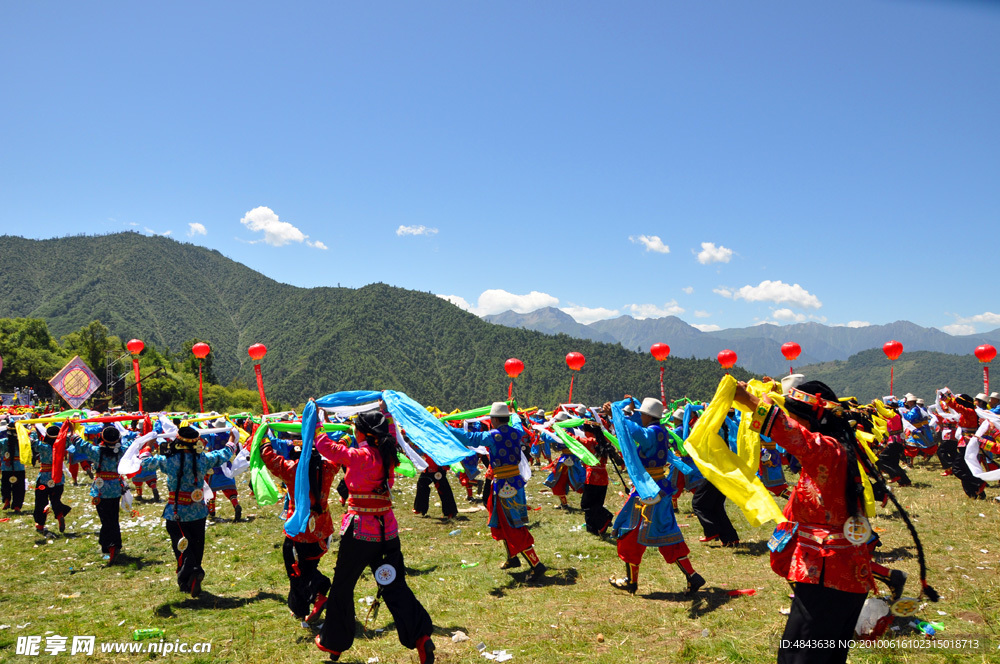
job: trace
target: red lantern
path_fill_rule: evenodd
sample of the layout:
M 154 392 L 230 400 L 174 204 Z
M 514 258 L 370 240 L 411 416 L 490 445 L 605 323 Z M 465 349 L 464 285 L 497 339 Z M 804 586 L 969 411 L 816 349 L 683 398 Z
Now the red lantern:
M 786 360 L 791 361 L 789 362 L 796 360 L 802 350 L 799 344 L 794 342 L 787 342 L 781 346 L 781 351 Z
M 575 352 L 571 352 L 566 355 L 566 363 L 569 368 L 574 371 L 579 371 L 585 365 L 585 358 L 581 353 Z
M 721 366 L 725 369 L 729 369 L 733 367 L 737 361 L 737 355 L 734 351 L 727 349 L 719 352 L 717 358 Z
M 144 342 L 138 339 L 133 339 L 128 341 L 126 345 L 127 348 L 131 354 L 137 354 L 141 353 L 144 348 Z
M 512 379 L 517 378 L 524 369 L 524 363 L 520 360 L 516 358 L 511 358 L 506 360 L 504 367 L 506 374 Z
M 258 343 L 253 345 L 248 348 L 248 353 L 251 358 L 256 361 L 262 360 L 267 353 L 267 349 L 265 345 L 261 343 Z
M 898 359 L 903 351 L 903 345 L 899 342 L 895 340 L 887 342 L 883 345 L 883 351 L 888 359 L 891 361 Z
M 651 346 L 650 352 L 657 361 L 662 362 L 666 360 L 670 353 L 670 347 L 664 343 L 656 343 Z
M 981 363 L 989 363 L 996 357 L 997 351 L 995 347 L 989 344 L 979 345 L 975 350 L 974 354 Z
M 903 350 L 903 345 L 899 342 L 895 340 L 891 340 L 883 345 L 883 351 L 888 359 L 892 362 L 899 358 Z M 890 364 L 890 389 L 889 393 L 893 395 L 894 383 L 894 366 Z

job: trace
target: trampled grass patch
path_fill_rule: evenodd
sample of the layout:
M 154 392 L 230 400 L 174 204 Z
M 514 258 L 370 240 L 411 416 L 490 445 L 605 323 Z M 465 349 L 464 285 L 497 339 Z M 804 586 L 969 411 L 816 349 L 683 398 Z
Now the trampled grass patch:
M 690 509 L 690 493 L 681 499 L 678 518 L 691 550 L 691 561 L 708 583 L 695 599 L 685 595 L 682 572 L 649 551 L 642 565 L 639 592 L 633 597 L 609 587 L 607 578 L 623 572 L 613 544 L 585 532 L 581 511 L 561 512 L 536 471 L 528 488 L 537 552 L 549 568 L 544 585 L 523 584 L 526 566 L 511 574 L 498 568 L 505 558 L 501 545 L 490 539 L 486 511 L 465 512 L 452 522 L 442 522 L 438 506 L 425 519 L 410 514 L 415 480 L 399 479 L 395 499 L 410 584 L 434 620 L 440 662 L 485 662 L 476 645 L 484 643 L 486 652 L 506 650 L 516 662 L 772 662 L 786 617 L 779 612 L 790 605 L 789 586 L 769 569 L 766 542 L 771 528 L 750 528 L 738 509 L 728 507 L 743 543 L 736 550 L 696 541 L 703 532 Z M 282 535 L 278 506 L 256 507 L 245 488 L 241 492 L 246 522 L 233 524 L 230 504 L 221 499 L 217 521 L 207 529 L 204 591 L 197 601 L 178 591 L 174 578 L 174 562 L 161 518 L 162 504 L 136 501 L 137 517 L 122 515 L 125 548 L 120 563 L 108 569 L 98 553 L 96 515 L 83 485 L 66 487 L 65 502 L 73 506 L 65 535 L 49 541 L 36 535 L 29 511 L 0 525 L 0 661 L 23 662 L 82 657 L 44 654 L 47 636 L 95 635 L 98 649 L 89 662 L 133 662 L 154 659 L 178 662 L 318 662 L 324 659 L 312 643 L 312 633 L 300 627 L 285 607 L 287 585 L 280 550 Z M 851 662 L 1000 662 L 998 571 L 1000 564 L 1000 501 L 968 501 L 954 477 L 941 477 L 936 462 L 912 470 L 913 487 L 896 489 L 922 536 L 934 585 L 945 599 L 923 607 L 918 616 L 945 625 L 938 639 L 978 637 L 986 647 L 979 650 L 899 649 L 853 650 Z M 374 623 L 358 628 L 358 640 L 341 662 L 417 662 L 416 655 L 398 644 L 390 613 L 384 607 Z M 883 539 L 878 560 L 911 574 L 907 590 L 917 593 L 916 552 L 901 520 L 882 510 L 873 523 Z M 164 642 L 212 643 L 211 653 L 158 655 L 100 653 L 101 642 L 130 641 L 133 630 L 148 627 L 165 629 Z M 364 575 L 356 591 L 358 618 L 363 621 L 376 587 L 371 575 Z M 42 636 L 42 654 L 34 657 L 15 655 L 17 636 Z M 615 477 L 609 492 L 609 509 L 618 510 L 624 490 Z M 336 553 L 332 549 L 320 567 L 331 576 Z M 900 620 L 897 640 L 913 631 Z M 452 642 L 452 632 L 466 632 L 468 641 Z M 754 589 L 754 595 L 730 596 L 728 591 Z M 459 501 L 462 510 L 476 506 Z

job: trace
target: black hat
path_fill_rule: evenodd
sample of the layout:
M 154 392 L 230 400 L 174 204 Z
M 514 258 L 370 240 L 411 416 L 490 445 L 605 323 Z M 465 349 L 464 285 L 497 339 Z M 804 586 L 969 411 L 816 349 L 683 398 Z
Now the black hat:
M 389 426 L 384 414 L 378 411 L 372 411 L 359 414 L 356 419 L 356 425 L 359 431 L 367 435 L 371 435 L 378 439 L 383 438 L 389 435 Z
M 967 408 L 973 408 L 975 404 L 972 396 L 963 393 L 956 396 L 955 399 L 956 403 L 963 406 Z
M 199 434 L 198 430 L 190 426 L 186 426 L 178 428 L 177 438 L 177 442 L 193 444 L 199 442 Z
M 53 425 L 49 425 L 46 429 L 45 433 L 45 437 L 48 438 L 55 439 L 59 434 L 61 430 L 59 426 Z
M 117 444 L 121 438 L 119 430 L 113 426 L 105 426 L 100 433 L 102 443 L 110 445 Z

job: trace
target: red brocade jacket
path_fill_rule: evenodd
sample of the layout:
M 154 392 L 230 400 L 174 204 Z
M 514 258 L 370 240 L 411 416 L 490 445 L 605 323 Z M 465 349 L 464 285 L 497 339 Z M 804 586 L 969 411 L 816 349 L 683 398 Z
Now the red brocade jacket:
M 329 496 L 332 482 L 339 469 L 337 465 L 324 459 L 319 502 L 312 500 L 311 509 L 312 513 L 306 531 L 290 539 L 295 541 L 309 543 L 320 543 L 325 547 L 326 541 L 333 532 L 333 523 L 329 508 Z M 265 442 L 260 449 L 263 461 L 267 468 L 287 485 L 289 502 L 288 509 L 288 516 L 294 513 L 295 480 L 298 461 L 287 460 L 275 452 L 269 442 Z
M 974 435 L 980 424 L 978 415 L 974 408 L 969 408 L 958 403 L 953 398 L 946 403 L 959 414 L 959 419 L 958 426 L 962 428 L 962 436 L 958 444 L 959 447 L 965 447 L 969 439 Z
M 788 519 L 799 524 L 796 536 L 779 552 L 771 552 L 771 568 L 790 582 L 810 583 L 852 593 L 864 593 L 876 589 L 871 570 L 871 556 L 867 543 L 856 547 L 844 537 L 843 528 L 848 516 L 845 499 L 847 453 L 836 439 L 812 432 L 780 413 L 771 430 L 772 440 L 797 458 L 802 466 L 800 477 L 783 512 Z

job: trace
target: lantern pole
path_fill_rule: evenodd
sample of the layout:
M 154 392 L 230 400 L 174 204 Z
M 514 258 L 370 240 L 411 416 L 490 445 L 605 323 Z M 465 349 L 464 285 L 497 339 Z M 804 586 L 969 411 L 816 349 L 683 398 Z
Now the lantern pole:
M 259 395 L 261 400 L 263 414 L 265 415 L 269 414 L 269 411 L 265 394 L 262 377 L 260 364 L 258 361 L 254 366 Z
M 199 357 L 199 400 L 200 412 L 203 413 L 205 412 L 203 398 L 203 377 L 202 366 L 203 360 Z
M 261 371 L 260 362 L 267 353 L 267 347 L 259 343 L 248 348 L 248 353 L 255 362 L 254 367 L 259 396 L 260 396 L 263 415 L 269 414 L 269 410 L 266 398 Z
M 132 355 L 134 376 L 135 378 L 139 409 L 140 412 L 144 412 L 142 396 L 141 380 L 139 362 L 138 356 L 144 348 L 144 344 L 141 340 L 133 339 L 126 344 L 126 347 Z

